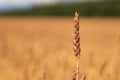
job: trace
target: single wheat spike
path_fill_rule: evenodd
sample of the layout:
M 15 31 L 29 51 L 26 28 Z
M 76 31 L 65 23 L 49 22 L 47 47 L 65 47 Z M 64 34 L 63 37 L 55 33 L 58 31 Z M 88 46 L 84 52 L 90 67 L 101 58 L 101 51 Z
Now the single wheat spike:
M 74 54 L 76 58 L 76 66 L 74 71 L 74 75 L 75 74 L 73 78 L 75 78 L 72 80 L 80 80 L 78 79 L 79 75 L 79 65 L 80 51 L 81 51 L 80 46 L 80 42 L 79 29 L 79 15 L 76 11 L 74 19 L 75 24 L 74 28 L 73 39 L 74 37 L 73 43 L 74 47 L 73 45 L 74 53 Z
M 81 57 L 80 56 L 80 42 L 79 29 L 79 15 L 76 11 L 75 15 L 74 20 L 75 23 L 73 36 L 74 38 L 73 42 L 74 46 L 73 49 L 74 47 L 74 53 L 77 58 Z

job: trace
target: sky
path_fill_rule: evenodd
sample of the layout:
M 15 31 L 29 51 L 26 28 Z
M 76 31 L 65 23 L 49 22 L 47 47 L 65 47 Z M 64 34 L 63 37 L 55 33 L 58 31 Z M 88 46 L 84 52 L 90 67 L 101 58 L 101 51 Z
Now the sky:
M 54 3 L 58 0 L 0 0 L 0 10 L 3 10 L 13 8 L 26 8 L 31 6 L 35 4 L 41 4 L 39 5 L 48 4 Z
M 68 2 L 72 2 L 83 1 L 87 1 L 85 0 L 0 0 L 0 10 L 4 10 L 12 8 L 28 8 L 33 5 L 35 4 L 42 5 L 47 4 L 51 4 L 61 2 L 65 3 Z M 88 0 L 88 1 L 89 1 L 90 0 Z

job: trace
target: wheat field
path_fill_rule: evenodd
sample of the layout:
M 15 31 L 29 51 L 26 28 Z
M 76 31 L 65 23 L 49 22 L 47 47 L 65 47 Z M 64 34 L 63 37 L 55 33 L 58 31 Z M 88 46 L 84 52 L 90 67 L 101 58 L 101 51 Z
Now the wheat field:
M 72 36 L 74 24 L 73 17 L 0 17 L 0 80 L 72 80 L 73 70 L 75 63 L 74 53 L 73 51 Z M 87 78 L 87 80 L 120 80 L 120 18 L 82 18 L 84 17 L 80 18 L 80 25 L 81 47 L 81 57 L 79 62 L 80 70 L 79 68 L 80 75 L 85 74 Z

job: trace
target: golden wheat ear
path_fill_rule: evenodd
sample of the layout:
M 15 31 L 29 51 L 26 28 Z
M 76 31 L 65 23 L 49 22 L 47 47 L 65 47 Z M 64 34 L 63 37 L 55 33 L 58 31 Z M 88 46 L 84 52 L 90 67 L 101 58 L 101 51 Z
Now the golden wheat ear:
M 79 61 L 81 49 L 80 46 L 80 40 L 79 27 L 80 29 L 79 24 L 79 15 L 76 10 L 75 14 L 74 21 L 75 22 L 73 36 L 73 47 L 74 53 L 76 60 L 76 66 L 73 73 L 73 79 L 71 80 L 86 80 L 86 75 L 84 75 L 86 74 L 82 75 L 81 79 L 79 79 Z
M 79 28 L 79 14 L 77 12 L 75 13 L 74 22 L 75 22 L 73 36 L 73 46 L 74 54 L 76 58 L 76 66 L 74 71 L 73 80 L 79 80 L 79 61 L 81 49 L 80 48 L 80 41 Z
M 74 53 L 75 57 L 79 58 L 80 56 L 80 50 L 81 52 L 80 45 L 80 41 L 79 28 L 79 14 L 77 12 L 75 13 L 74 22 L 75 22 L 73 36 L 73 45 Z

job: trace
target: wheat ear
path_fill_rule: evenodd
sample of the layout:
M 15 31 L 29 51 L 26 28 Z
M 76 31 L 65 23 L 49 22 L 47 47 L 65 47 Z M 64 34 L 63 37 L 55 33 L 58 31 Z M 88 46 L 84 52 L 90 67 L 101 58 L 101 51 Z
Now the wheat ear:
M 80 42 L 79 29 L 79 15 L 76 11 L 74 19 L 75 24 L 74 28 L 73 39 L 74 37 L 73 43 L 74 47 L 73 45 L 74 53 L 74 54 L 76 58 L 76 66 L 74 72 L 74 73 L 73 77 L 74 75 L 73 80 L 79 80 L 79 65 L 80 51 L 81 51 L 80 46 Z

